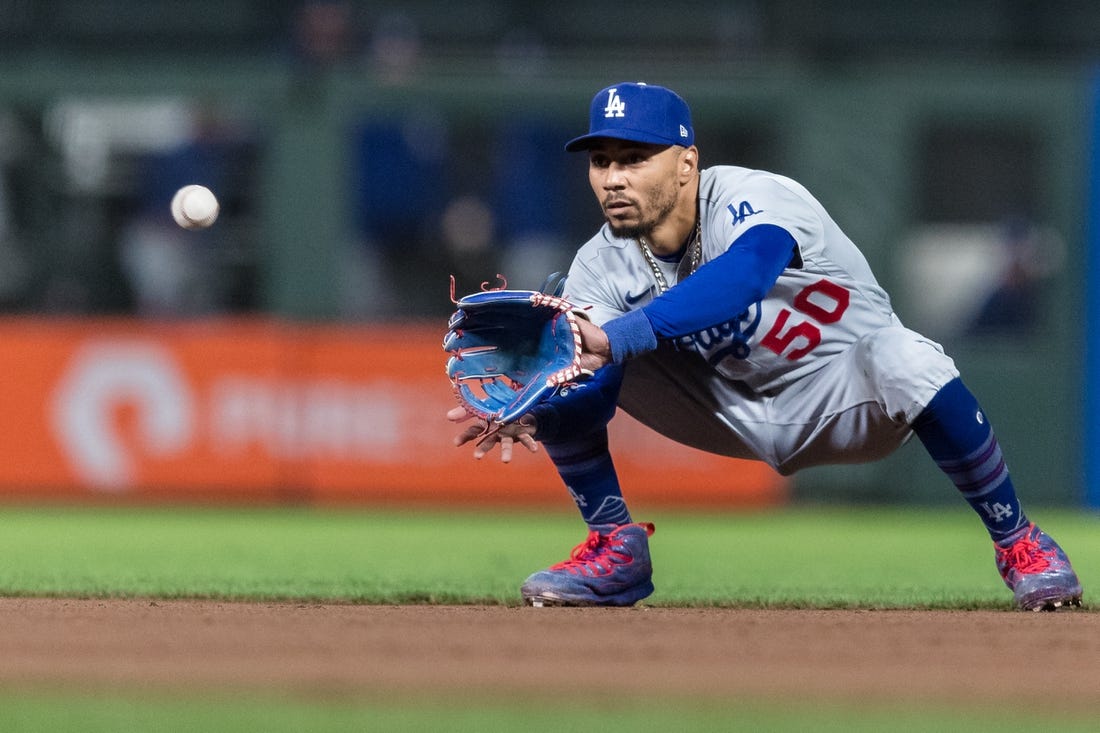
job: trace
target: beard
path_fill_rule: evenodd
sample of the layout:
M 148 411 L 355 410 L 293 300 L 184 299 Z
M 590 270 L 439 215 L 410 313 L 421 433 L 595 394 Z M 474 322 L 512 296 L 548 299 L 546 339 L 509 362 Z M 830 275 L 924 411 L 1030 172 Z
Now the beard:
M 677 198 L 675 189 L 671 188 L 667 190 L 657 189 L 652 190 L 646 198 L 644 204 L 639 204 L 638 209 L 642 212 L 641 218 L 637 223 L 629 225 L 616 224 L 607 214 L 607 205 L 616 199 L 609 198 L 604 201 L 603 206 L 606 220 L 613 236 L 625 239 L 638 239 L 651 237 L 653 231 L 669 217 L 676 208 Z

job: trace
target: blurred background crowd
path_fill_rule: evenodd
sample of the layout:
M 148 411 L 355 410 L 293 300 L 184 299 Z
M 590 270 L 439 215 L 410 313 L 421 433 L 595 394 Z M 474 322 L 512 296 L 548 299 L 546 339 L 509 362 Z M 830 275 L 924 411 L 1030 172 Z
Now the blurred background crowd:
M 269 1 L 0 0 L 0 308 L 9 313 L 128 314 L 154 317 L 271 313 L 292 317 L 353 320 L 446 315 L 448 274 L 466 291 L 502 273 L 514 287 L 537 287 L 600 223 L 579 161 L 563 153 L 561 143 L 583 128 L 590 94 L 615 80 L 646 80 L 678 87 L 695 107 L 703 162 L 765 167 L 803 179 L 869 253 L 887 282 L 921 282 L 919 294 L 945 282 L 936 266 L 946 251 L 958 260 L 955 282 L 936 299 L 912 298 L 908 315 L 948 337 L 971 330 L 1037 328 L 1041 281 L 1057 276 L 1081 213 L 1061 198 L 1080 189 L 1066 146 L 1085 143 L 1071 85 L 1100 53 L 1100 8 L 1091 3 L 961 0 L 909 7 L 873 2 L 810 2 L 799 0 L 631 4 L 628 15 L 584 3 Z M 211 231 L 182 232 L 168 218 L 168 202 L 174 189 L 191 181 L 207 184 L 222 199 L 223 217 Z

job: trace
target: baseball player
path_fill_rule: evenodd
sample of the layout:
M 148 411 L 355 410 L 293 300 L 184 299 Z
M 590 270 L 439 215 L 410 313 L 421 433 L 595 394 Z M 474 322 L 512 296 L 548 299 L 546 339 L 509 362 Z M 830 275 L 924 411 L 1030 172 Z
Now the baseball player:
M 764 461 L 784 476 L 815 465 L 872 461 L 890 454 L 914 434 L 981 519 L 994 543 L 997 568 L 1020 609 L 1040 610 L 1080 604 L 1082 587 L 1061 547 L 1024 515 L 991 424 L 940 345 L 902 325 L 862 254 L 803 185 L 781 175 L 731 166 L 701 168 L 688 104 L 672 90 L 654 85 L 622 82 L 599 91 L 591 102 L 588 133 L 569 141 L 565 150 L 588 152 L 590 184 L 606 219 L 603 227 L 576 253 L 565 283 L 565 296 L 580 309 L 585 365 L 595 375 L 541 403 L 517 421 L 486 437 L 481 420 L 469 426 L 454 439 L 457 446 L 473 441 L 478 459 L 499 443 L 504 462 L 510 460 L 515 442 L 533 451 L 542 443 L 590 528 L 588 536 L 565 561 L 530 576 L 520 590 L 530 605 L 631 605 L 654 591 L 648 541 L 654 526 L 633 521 L 623 497 L 609 451 L 606 426 L 618 406 L 659 433 L 686 445 L 731 457 Z M 457 422 L 468 416 L 458 407 L 447 416 Z

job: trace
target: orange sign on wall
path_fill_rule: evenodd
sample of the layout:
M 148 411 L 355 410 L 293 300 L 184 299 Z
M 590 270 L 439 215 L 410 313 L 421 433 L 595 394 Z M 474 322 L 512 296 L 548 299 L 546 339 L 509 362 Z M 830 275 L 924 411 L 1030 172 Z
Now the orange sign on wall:
M 0 429 L 0 492 L 12 496 L 124 496 L 143 499 L 282 500 L 361 502 L 479 502 L 493 504 L 569 501 L 547 457 L 518 450 L 511 464 L 501 464 L 496 452 L 477 462 L 470 447 L 455 448 L 451 442 L 458 429 L 443 417 L 455 402 L 443 370 L 442 331 L 426 326 L 310 326 L 261 321 L 142 322 L 127 320 L 52 321 L 9 319 L 0 322 L 0 403 L 5 407 Z M 611 424 L 611 440 L 619 475 L 629 497 L 676 505 L 724 505 L 771 504 L 785 499 L 786 482 L 764 465 L 721 458 L 673 444 L 620 413 Z

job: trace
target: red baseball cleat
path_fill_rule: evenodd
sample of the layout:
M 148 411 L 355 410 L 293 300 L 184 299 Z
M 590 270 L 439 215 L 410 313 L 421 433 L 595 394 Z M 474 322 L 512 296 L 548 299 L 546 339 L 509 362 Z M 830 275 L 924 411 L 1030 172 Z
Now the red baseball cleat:
M 1052 611 L 1063 606 L 1081 606 L 1082 587 L 1065 553 L 1053 539 L 1032 522 L 995 545 L 996 563 L 1004 582 L 1014 593 L 1016 605 L 1023 610 L 1042 611 Z
M 586 540 L 572 550 L 570 559 L 533 574 L 522 584 L 521 593 L 526 604 L 533 606 L 629 606 L 653 593 L 652 570 L 647 538 L 654 533 L 654 524 L 635 523 L 620 526 L 606 525 L 592 528 Z

